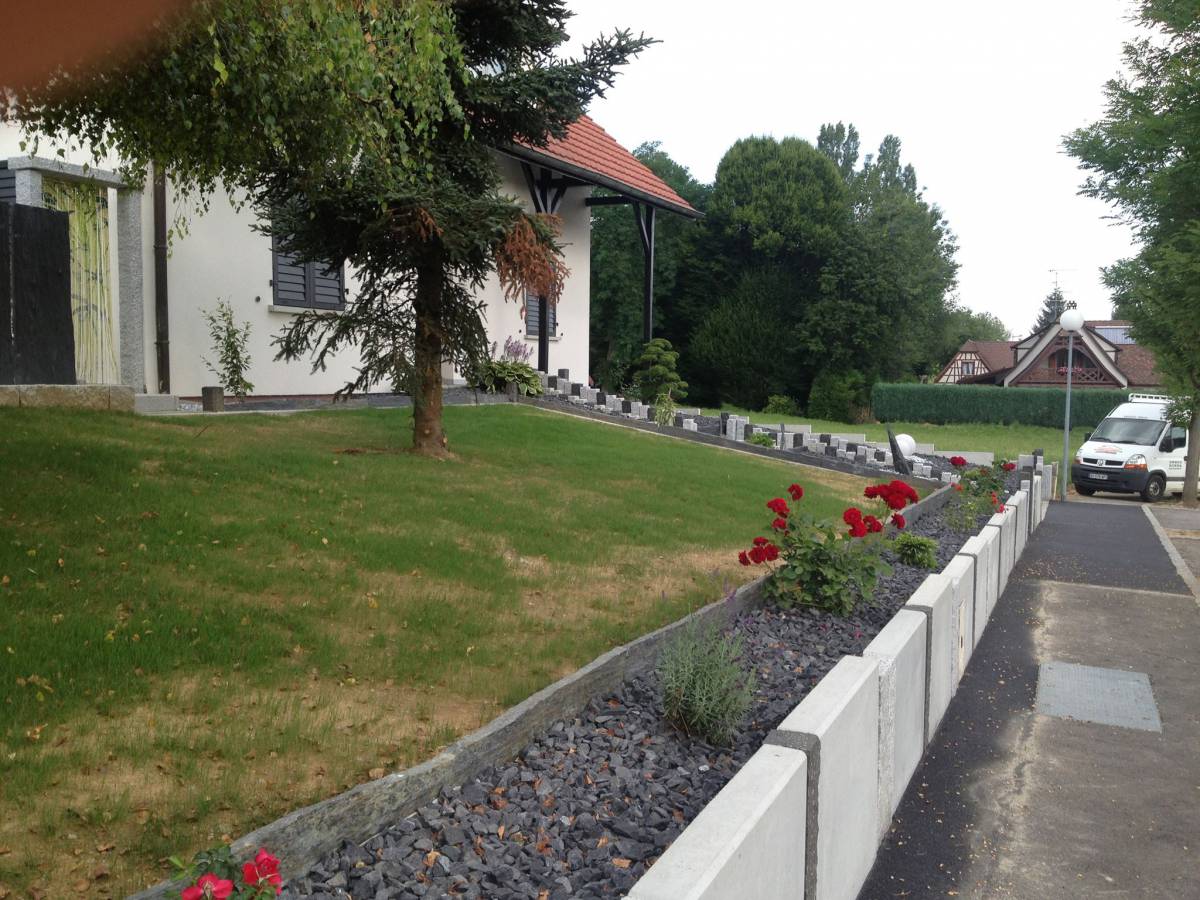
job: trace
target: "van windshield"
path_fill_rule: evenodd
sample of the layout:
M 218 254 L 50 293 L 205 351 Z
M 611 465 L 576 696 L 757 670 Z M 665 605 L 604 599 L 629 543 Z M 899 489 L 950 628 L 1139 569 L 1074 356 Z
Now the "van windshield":
M 1150 445 L 1156 442 L 1166 423 L 1158 420 L 1119 418 L 1107 418 L 1100 423 L 1091 436 L 1091 441 L 1105 441 L 1118 444 Z

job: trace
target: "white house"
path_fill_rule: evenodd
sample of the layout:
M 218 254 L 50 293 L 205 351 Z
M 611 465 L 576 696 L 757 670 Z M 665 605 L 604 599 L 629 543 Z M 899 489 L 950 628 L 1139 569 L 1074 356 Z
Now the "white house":
M 218 194 L 204 213 L 180 206 L 169 182 L 125 186 L 115 171 L 96 167 L 83 157 L 56 157 L 56 148 L 43 143 L 33 156 L 22 153 L 18 129 L 0 125 L 0 202 L 52 207 L 70 212 L 72 255 L 72 314 L 76 343 L 76 377 L 80 383 L 122 383 L 140 392 L 193 397 L 214 380 L 203 359 L 213 355 L 204 315 L 220 300 L 229 301 L 238 320 L 251 323 L 250 376 L 257 396 L 324 396 L 346 385 L 358 361 L 355 353 L 342 353 L 321 372 L 312 372 L 307 362 L 277 363 L 271 341 L 299 310 L 316 307 L 337 313 L 357 287 L 353 272 L 324 272 L 319 265 L 299 265 L 273 248 L 270 236 L 254 230 L 254 214 Z M 646 323 L 651 321 L 654 214 L 658 209 L 697 218 L 699 213 L 586 115 L 572 125 L 566 137 L 539 148 L 516 146 L 496 150 L 505 191 L 533 209 L 555 212 L 562 218 L 565 264 L 571 272 L 556 310 L 530 297 L 525 303 L 507 302 L 494 276 L 484 287 L 488 338 L 502 345 L 509 336 L 531 343 L 541 370 L 569 369 L 573 377 L 586 381 L 589 357 L 590 208 L 595 203 L 630 203 L 647 254 Z M 187 230 L 168 239 L 168 229 L 182 218 Z M 539 325 L 543 317 L 550 321 L 544 338 Z M 596 187 L 605 189 L 606 196 L 592 198 Z M 452 383 L 457 374 L 447 369 L 445 378 Z

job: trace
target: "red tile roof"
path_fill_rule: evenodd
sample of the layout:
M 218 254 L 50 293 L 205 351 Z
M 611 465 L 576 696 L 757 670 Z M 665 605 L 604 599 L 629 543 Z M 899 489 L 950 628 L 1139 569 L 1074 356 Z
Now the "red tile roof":
M 584 115 L 568 127 L 567 134 L 561 139 L 551 139 L 544 148 L 521 144 L 512 148 L 514 155 L 558 170 L 595 184 L 672 211 L 693 217 L 701 215 L 691 205 L 629 151 L 622 146 L 588 116 Z
M 1013 356 L 1012 349 L 1014 341 L 990 341 L 970 340 L 963 345 L 959 352 L 968 351 L 975 351 L 983 361 L 989 370 L 993 372 L 1013 365 Z
M 1156 369 L 1156 359 L 1152 351 L 1143 346 L 1132 344 L 1120 346 L 1116 359 L 1116 365 L 1128 379 L 1130 387 L 1162 386 L 1162 378 Z

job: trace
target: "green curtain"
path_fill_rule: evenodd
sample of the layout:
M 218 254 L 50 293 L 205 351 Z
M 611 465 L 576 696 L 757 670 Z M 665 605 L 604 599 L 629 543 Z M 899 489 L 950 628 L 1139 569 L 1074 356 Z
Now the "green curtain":
M 76 376 L 80 383 L 117 383 L 120 377 L 110 275 L 108 192 L 106 187 L 85 182 L 69 181 L 43 177 L 43 202 L 46 207 L 68 213 L 70 218 L 71 286 L 71 303 L 75 342 Z

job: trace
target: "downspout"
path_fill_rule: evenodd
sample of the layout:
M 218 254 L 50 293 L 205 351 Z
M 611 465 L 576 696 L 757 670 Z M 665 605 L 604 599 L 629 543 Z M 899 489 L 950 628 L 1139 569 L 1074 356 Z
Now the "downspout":
M 158 377 L 158 393 L 171 394 L 170 371 L 168 306 L 167 256 L 166 187 L 165 176 L 157 167 L 153 179 L 153 241 L 155 286 L 156 362 Z

